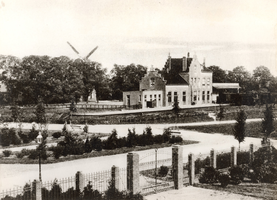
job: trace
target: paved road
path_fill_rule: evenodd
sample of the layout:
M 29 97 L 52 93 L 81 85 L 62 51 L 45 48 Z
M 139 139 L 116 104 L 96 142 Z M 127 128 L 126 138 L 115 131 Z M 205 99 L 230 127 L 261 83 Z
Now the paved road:
M 74 176 L 77 171 L 81 171 L 84 173 L 90 173 L 104 170 L 108 170 L 114 165 L 121 167 L 126 167 L 126 154 L 118 154 L 120 155 L 107 156 L 83 159 L 76 160 L 53 164 L 46 164 L 42 165 L 42 177 L 43 181 L 51 181 L 56 178 L 59 179 Z M 230 147 L 234 145 L 238 147 L 238 143 L 233 136 L 228 136 L 220 134 L 208 134 L 191 131 L 181 131 L 181 136 L 186 140 L 196 140 L 201 142 L 197 144 L 187 145 L 183 147 L 184 162 L 187 162 L 187 156 L 189 153 L 193 153 L 198 156 L 201 154 L 208 154 L 211 149 L 213 148 L 219 152 L 224 151 L 230 151 Z M 27 182 L 38 178 L 38 164 L 0 164 L 0 189 L 8 189 L 17 186 L 22 186 Z M 128 128 L 136 127 L 137 133 L 143 133 L 141 131 L 147 126 L 135 124 L 133 125 L 103 125 L 91 126 L 88 128 L 94 128 L 99 132 L 106 132 L 110 133 L 113 128 L 117 129 L 120 136 L 126 136 Z M 141 162 L 153 161 L 155 157 L 154 154 L 154 150 L 139 151 Z M 241 145 L 241 149 L 248 149 L 250 143 L 253 143 L 257 149 L 260 144 L 261 139 L 251 138 L 246 138 L 244 143 Z M 155 124 L 151 126 L 154 134 L 158 134 L 162 133 L 164 127 L 174 126 L 177 124 Z M 168 158 L 171 154 L 171 147 L 159 149 L 158 159 L 163 159 Z M 48 126 L 50 130 L 60 130 L 63 125 L 52 125 L 54 124 Z M 204 122 L 200 123 L 193 123 L 188 125 L 195 125 L 213 124 L 219 122 Z M 222 123 L 233 123 L 233 121 L 223 122 Z M 261 119 L 257 119 L 255 120 L 248 120 L 251 121 L 256 121 Z M 182 124 L 187 125 L 189 124 Z

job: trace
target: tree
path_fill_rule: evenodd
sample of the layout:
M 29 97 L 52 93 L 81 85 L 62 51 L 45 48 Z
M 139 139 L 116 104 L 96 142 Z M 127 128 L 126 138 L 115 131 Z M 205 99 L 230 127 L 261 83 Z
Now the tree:
M 264 112 L 264 119 L 262 121 L 262 132 L 264 135 L 265 140 L 263 141 L 267 141 L 267 140 L 271 133 L 275 130 L 274 123 L 274 117 L 272 105 L 268 106 L 266 103 L 266 110 Z
M 227 81 L 233 83 L 239 83 L 240 86 L 242 91 L 250 91 L 252 86 L 251 85 L 251 74 L 246 70 L 244 66 L 237 66 L 239 67 L 235 67 L 232 71 L 230 71 L 227 76 Z
M 217 115 L 217 119 L 218 117 L 220 121 L 225 117 L 225 112 L 224 108 L 220 103 L 220 108 L 218 109 L 220 109 Z
M 225 83 L 226 81 L 226 75 L 224 70 L 223 70 L 218 66 L 211 66 L 207 68 L 213 72 L 213 83 Z
M 22 114 L 20 109 L 17 104 L 14 104 L 10 109 L 12 112 L 12 116 L 11 116 L 14 122 L 18 121 L 20 119 L 21 115 Z
M 117 148 L 117 143 L 118 139 L 117 136 L 117 132 L 115 128 L 114 130 L 113 128 L 112 133 L 108 138 L 106 142 L 106 148 L 109 149 L 113 149 Z
M 271 75 L 270 71 L 267 67 L 263 66 L 260 66 L 255 69 L 254 68 L 253 75 L 254 79 L 257 84 L 260 88 L 268 87 L 269 85 L 269 83 L 273 76 Z
M 40 100 L 36 107 L 35 113 L 36 117 L 36 122 L 41 124 L 46 123 L 45 107 L 44 106 L 43 102 Z
M 172 109 L 176 116 L 178 118 L 180 110 L 179 103 L 177 98 L 174 98 L 173 108 Z
M 239 144 L 239 151 L 240 149 L 240 143 L 244 141 L 246 134 L 246 126 L 245 128 L 247 116 L 244 110 L 240 110 L 237 114 L 236 123 L 233 128 L 233 134 L 236 140 L 238 140 Z
M 135 130 L 135 128 L 133 128 L 132 132 L 129 128 L 128 130 L 127 141 L 127 147 L 132 147 L 136 145 L 138 143 L 136 142 L 137 136 Z
M 130 64 L 130 65 L 125 66 L 121 65 L 117 65 L 115 64 L 113 69 L 111 70 L 110 74 L 111 78 L 110 85 L 111 90 L 113 99 L 122 100 L 122 92 L 125 91 L 135 91 L 139 90 L 139 82 L 144 75 L 146 74 L 147 70 L 147 68 L 141 65 Z

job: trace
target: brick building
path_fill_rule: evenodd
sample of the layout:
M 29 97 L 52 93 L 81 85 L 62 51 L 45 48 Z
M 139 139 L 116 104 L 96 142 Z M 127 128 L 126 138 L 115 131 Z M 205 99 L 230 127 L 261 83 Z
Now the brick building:
M 123 103 L 127 106 L 141 105 L 142 108 L 165 107 L 172 106 L 175 99 L 179 102 L 179 106 L 197 105 L 204 104 L 209 104 L 213 103 L 213 85 L 212 80 L 213 72 L 209 70 L 205 67 L 205 63 L 200 64 L 195 54 L 192 59 L 188 53 L 187 57 L 179 58 L 173 58 L 169 55 L 164 67 L 164 76 L 162 76 L 152 69 L 144 76 L 140 82 L 139 91 L 135 91 L 123 92 Z M 239 88 L 238 84 L 217 83 L 215 86 L 216 88 L 220 87 L 220 89 L 237 89 Z

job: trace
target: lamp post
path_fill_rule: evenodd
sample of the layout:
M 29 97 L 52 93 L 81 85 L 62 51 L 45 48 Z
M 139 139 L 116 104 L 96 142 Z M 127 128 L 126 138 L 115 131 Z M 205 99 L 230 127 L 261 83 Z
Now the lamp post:
M 36 139 L 37 139 L 37 143 L 39 144 L 38 148 L 39 146 L 39 180 L 41 181 L 42 180 L 41 177 L 41 147 L 40 146 L 42 142 L 43 136 L 42 138 L 41 131 L 39 131 L 39 134 Z
M 158 176 L 157 167 L 157 154 L 158 148 L 155 148 L 155 187 L 156 191 L 155 191 L 157 194 L 157 174 Z

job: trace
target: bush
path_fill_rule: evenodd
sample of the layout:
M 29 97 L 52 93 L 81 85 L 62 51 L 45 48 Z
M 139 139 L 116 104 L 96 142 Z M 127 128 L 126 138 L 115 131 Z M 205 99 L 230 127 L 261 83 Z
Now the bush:
M 159 170 L 159 176 L 164 177 L 168 174 L 169 168 L 166 166 L 161 166 Z
M 220 153 L 222 154 L 218 154 L 216 162 L 217 162 L 217 165 L 216 165 L 218 169 L 221 169 L 230 167 L 231 165 L 230 158 L 231 160 L 231 153 Z
M 9 157 L 12 153 L 12 151 L 10 150 L 4 150 L 3 153 L 5 157 Z
M 216 183 L 218 179 L 219 173 L 214 167 L 206 167 L 204 173 L 201 174 L 199 180 L 200 183 Z
M 57 139 L 62 136 L 62 133 L 60 132 L 54 132 L 52 135 L 53 137 Z
M 238 184 L 239 184 L 243 181 L 245 174 L 245 173 L 242 167 L 240 166 L 233 166 L 235 167 L 231 167 L 229 170 L 232 182 L 237 185 Z
M 220 175 L 219 173 L 218 180 L 221 184 L 222 187 L 226 187 L 230 182 L 230 176 L 227 174 L 221 173 Z
M 270 163 L 268 164 L 263 164 L 260 168 L 258 172 L 258 180 L 262 181 L 260 182 L 271 183 L 275 183 L 273 182 L 277 181 L 277 164 L 275 163 Z
M 202 160 L 199 158 L 195 160 L 195 174 L 199 174 L 201 170 L 201 168 L 205 168 L 205 167 L 210 165 L 210 157 L 208 156 L 203 160 Z
M 183 141 L 182 137 L 179 136 L 175 137 L 177 136 L 172 136 L 169 141 L 169 143 L 173 144 L 176 143 L 181 143 Z
M 3 146 L 9 146 L 11 143 L 11 138 L 9 136 L 9 132 L 8 134 L 9 129 L 7 128 L 3 128 L 2 130 L 1 128 L 0 139 L 0 144 Z

